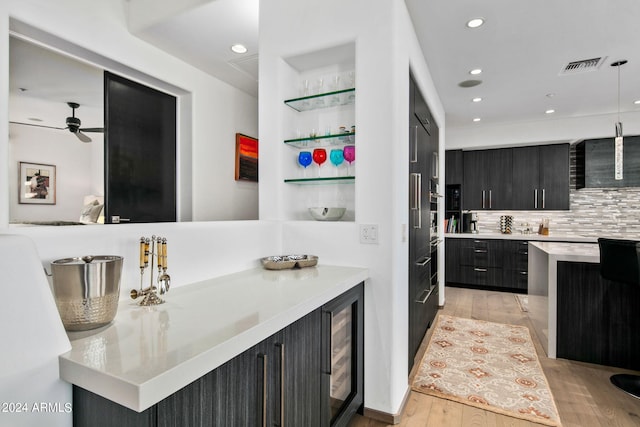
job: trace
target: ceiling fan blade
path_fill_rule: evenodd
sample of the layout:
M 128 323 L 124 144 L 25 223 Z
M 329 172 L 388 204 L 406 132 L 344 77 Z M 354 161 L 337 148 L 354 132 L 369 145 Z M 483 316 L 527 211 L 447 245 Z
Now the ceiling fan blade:
M 22 125 L 26 126 L 39 127 L 52 129 L 61 130 L 65 130 L 68 128 L 52 127 L 54 126 L 41 125 L 29 123 L 26 123 L 20 122 L 11 121 L 8 123 Z
M 91 132 L 102 133 L 104 132 L 104 128 L 82 128 L 78 130 L 84 132 Z
M 78 137 L 78 139 L 81 141 L 87 143 L 91 142 L 92 140 L 90 137 L 79 131 L 73 133 Z

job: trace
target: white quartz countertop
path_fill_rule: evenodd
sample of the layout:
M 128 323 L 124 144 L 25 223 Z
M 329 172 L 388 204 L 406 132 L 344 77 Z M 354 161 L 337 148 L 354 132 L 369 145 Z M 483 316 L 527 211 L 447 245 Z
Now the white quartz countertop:
M 141 412 L 229 360 L 368 278 L 368 269 L 362 268 L 319 265 L 301 269 L 273 271 L 257 268 L 177 288 L 162 296 L 167 302 L 153 307 L 141 307 L 133 301 L 120 301 L 116 317 L 110 325 L 91 331 L 68 333 L 73 349 L 59 357 L 60 375 L 62 379 L 136 411 Z
M 537 248 L 549 255 L 549 261 L 563 261 L 582 262 L 599 263 L 599 248 L 598 244 L 572 243 L 548 242 L 529 242 L 530 246 Z
M 552 232 L 546 236 L 535 233 L 527 234 L 521 233 L 503 234 L 499 232 L 481 232 L 479 233 L 445 233 L 445 238 L 482 239 L 493 239 L 516 240 L 551 242 L 574 242 L 597 243 L 597 237 L 591 236 L 585 236 L 574 234 L 556 233 Z

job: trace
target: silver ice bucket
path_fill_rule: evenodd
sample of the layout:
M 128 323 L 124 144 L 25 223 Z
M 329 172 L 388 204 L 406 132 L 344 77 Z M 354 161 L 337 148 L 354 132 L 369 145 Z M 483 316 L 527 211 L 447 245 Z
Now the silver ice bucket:
M 51 263 L 54 298 L 64 326 L 67 331 L 79 331 L 93 329 L 106 325 L 111 322 L 116 315 L 120 291 L 120 285 L 123 257 L 119 256 L 86 256 L 55 260 Z

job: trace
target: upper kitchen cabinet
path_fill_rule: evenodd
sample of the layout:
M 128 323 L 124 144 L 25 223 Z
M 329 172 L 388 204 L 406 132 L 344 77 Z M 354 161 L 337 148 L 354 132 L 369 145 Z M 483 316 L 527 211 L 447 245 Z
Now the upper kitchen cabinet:
M 512 186 L 512 149 L 493 149 L 489 150 L 463 151 L 463 165 L 464 169 L 463 184 L 464 197 L 463 202 L 463 208 L 469 210 L 501 210 L 510 209 Z
M 446 185 L 459 185 L 463 183 L 463 150 L 447 150 L 445 153 L 445 181 Z
M 332 220 L 355 221 L 356 130 L 355 113 L 356 92 L 355 45 L 351 43 L 321 50 L 309 52 L 293 57 L 284 58 L 283 76 L 282 123 L 281 133 L 282 172 L 285 184 L 283 206 L 284 215 L 287 219 L 310 220 L 309 208 L 338 208 L 346 210 L 343 217 Z M 323 216 L 315 219 L 328 220 Z
M 569 210 L 569 144 L 554 144 L 548 145 L 532 146 L 513 148 L 513 181 L 511 209 L 518 210 Z
M 576 145 L 576 185 L 578 189 L 588 187 L 640 187 L 640 136 L 625 136 L 623 140 L 623 179 L 615 180 L 615 163 L 614 138 L 595 139 L 582 141 Z

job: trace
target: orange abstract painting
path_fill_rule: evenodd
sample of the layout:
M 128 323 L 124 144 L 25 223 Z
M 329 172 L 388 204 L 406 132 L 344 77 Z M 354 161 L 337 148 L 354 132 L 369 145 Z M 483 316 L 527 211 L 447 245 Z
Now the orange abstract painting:
M 238 133 L 236 135 L 236 156 L 235 179 L 258 182 L 258 139 Z

